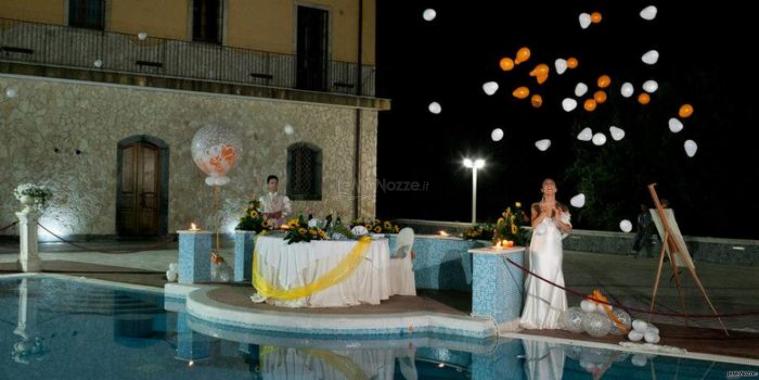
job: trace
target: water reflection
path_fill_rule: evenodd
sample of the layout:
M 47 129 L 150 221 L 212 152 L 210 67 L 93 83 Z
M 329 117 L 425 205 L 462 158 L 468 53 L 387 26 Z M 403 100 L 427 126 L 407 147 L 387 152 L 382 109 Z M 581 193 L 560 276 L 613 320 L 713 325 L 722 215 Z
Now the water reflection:
M 89 378 L 152 379 L 175 378 L 212 380 L 217 379 L 407 379 L 505 379 L 648 378 L 652 377 L 685 379 L 724 378 L 728 370 L 756 370 L 750 367 L 640 354 L 628 354 L 618 351 L 515 339 L 470 339 L 421 333 L 353 338 L 275 333 L 219 326 L 192 318 L 185 312 L 183 301 L 164 300 L 160 295 L 119 290 L 58 280 L 23 279 L 10 281 L 0 279 L 0 351 L 0 373 L 10 378 L 28 378 L 31 369 L 40 378 Z

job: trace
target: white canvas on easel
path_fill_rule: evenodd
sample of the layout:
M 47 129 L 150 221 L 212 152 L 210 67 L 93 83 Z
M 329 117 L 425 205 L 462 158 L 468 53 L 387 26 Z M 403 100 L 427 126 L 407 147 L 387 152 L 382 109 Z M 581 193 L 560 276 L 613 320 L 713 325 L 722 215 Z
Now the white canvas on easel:
M 666 208 L 664 211 L 672 234 L 672 238 L 676 240 L 678 247 L 682 247 L 684 251 L 680 256 L 675 252 L 670 252 L 674 260 L 675 265 L 678 267 L 695 267 L 691 256 L 680 231 L 672 209 Z M 662 244 L 665 244 L 665 234 L 663 226 L 656 209 L 649 210 L 653 221 L 657 229 Z

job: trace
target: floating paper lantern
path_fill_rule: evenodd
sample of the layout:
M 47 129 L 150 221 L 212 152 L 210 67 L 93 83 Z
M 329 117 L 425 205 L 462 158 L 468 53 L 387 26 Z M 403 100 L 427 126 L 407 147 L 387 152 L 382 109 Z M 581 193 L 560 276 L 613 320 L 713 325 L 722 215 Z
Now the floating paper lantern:
M 645 63 L 649 65 L 653 65 L 657 63 L 659 58 L 659 54 L 657 50 L 650 50 L 648 51 L 642 55 L 641 60 Z
M 495 142 L 501 141 L 504 136 L 504 133 L 502 129 L 500 128 L 496 128 L 492 130 L 491 135 L 491 139 Z
M 688 157 L 694 157 L 697 151 L 698 147 L 695 141 L 691 140 L 687 140 L 684 144 L 684 148 L 686 153 Z
M 645 20 L 650 21 L 654 20 L 656 18 L 658 11 L 657 7 L 653 5 L 650 5 L 646 7 L 640 12 L 640 17 Z
M 582 13 L 578 16 L 578 20 L 580 25 L 582 29 L 587 29 L 590 25 L 592 22 L 591 15 L 587 13 Z
M 687 118 L 691 116 L 693 114 L 694 110 L 693 106 L 689 104 L 683 104 L 680 108 L 678 112 L 678 115 L 682 118 Z
M 607 140 L 606 136 L 602 133 L 595 133 L 592 139 L 593 144 L 597 146 L 601 146 L 605 144 Z
M 499 87 L 498 83 L 494 81 L 490 81 L 483 84 L 483 91 L 489 96 L 491 96 L 496 93 Z
M 504 71 L 510 71 L 514 68 L 515 64 L 513 60 L 512 59 L 508 57 L 503 57 L 499 62 L 499 67 Z
M 620 92 L 623 97 L 627 98 L 631 97 L 634 93 L 634 86 L 629 82 L 625 82 L 621 87 Z
M 562 58 L 558 58 L 560 59 L 556 59 L 554 63 L 557 74 L 561 75 L 566 71 L 568 67 L 567 60 L 566 60 Z
M 654 80 L 648 80 L 644 82 L 642 86 L 643 90 L 649 93 L 653 93 L 657 91 L 658 89 L 658 83 Z
M 625 136 L 625 131 L 622 129 L 615 126 L 610 126 L 609 131 L 610 129 L 610 134 L 613 140 L 618 141 L 622 140 Z
M 577 139 L 581 141 L 591 141 L 593 134 L 593 133 L 591 129 L 592 128 L 586 127 L 578 134 Z
M 580 97 L 584 96 L 587 92 L 588 91 L 588 87 L 585 83 L 581 82 L 579 82 L 575 87 L 574 93 L 576 97 Z
M 619 223 L 619 227 L 623 232 L 627 233 L 631 232 L 633 227 L 631 222 L 629 220 L 625 219 Z
M 535 145 L 537 149 L 541 151 L 545 151 L 548 150 L 551 145 L 551 140 L 549 139 L 543 139 L 535 142 Z

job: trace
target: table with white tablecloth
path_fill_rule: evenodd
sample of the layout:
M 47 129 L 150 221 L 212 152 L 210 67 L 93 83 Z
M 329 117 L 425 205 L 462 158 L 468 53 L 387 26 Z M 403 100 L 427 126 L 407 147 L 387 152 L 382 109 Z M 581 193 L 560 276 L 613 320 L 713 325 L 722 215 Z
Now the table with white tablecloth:
M 350 275 L 335 284 L 307 296 L 292 300 L 279 300 L 271 297 L 267 302 L 280 306 L 295 307 L 337 307 L 364 304 L 377 304 L 393 295 L 415 295 L 413 270 L 401 271 L 392 269 L 391 260 L 411 260 L 410 255 L 403 258 L 392 258 L 387 239 L 379 238 L 371 241 L 366 249 L 362 251 L 361 261 Z M 324 240 L 289 244 L 282 237 L 272 236 L 259 236 L 255 245 L 256 260 L 261 278 L 279 289 L 292 289 L 308 285 L 323 276 L 341 263 L 360 242 L 350 240 L 342 241 Z

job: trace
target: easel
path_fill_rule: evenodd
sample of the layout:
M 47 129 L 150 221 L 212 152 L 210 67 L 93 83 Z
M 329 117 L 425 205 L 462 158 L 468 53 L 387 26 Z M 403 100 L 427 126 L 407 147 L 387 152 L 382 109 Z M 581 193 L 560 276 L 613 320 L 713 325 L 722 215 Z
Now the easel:
M 678 255 L 677 259 L 687 268 L 704 297 L 708 305 L 716 316 L 726 335 L 730 336 L 718 313 L 711 301 L 696 272 L 695 267 L 690 257 L 686 256 L 687 248 L 680 245 L 679 240 L 674 238 L 667 216 L 662 206 L 655 189 L 656 183 L 651 183 L 648 187 L 661 222 L 664 233 L 655 282 L 651 301 L 650 310 L 652 314 L 655 307 L 655 301 L 662 272 L 665 252 L 669 259 L 682 307 L 687 319 L 687 312 L 682 292 L 675 255 Z M 649 321 L 653 315 L 649 314 Z

